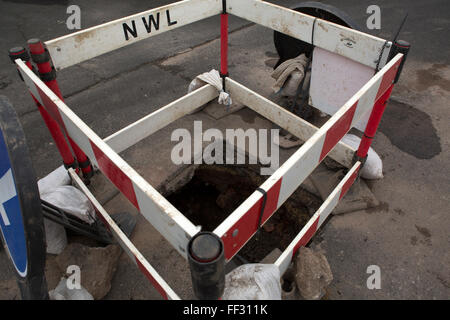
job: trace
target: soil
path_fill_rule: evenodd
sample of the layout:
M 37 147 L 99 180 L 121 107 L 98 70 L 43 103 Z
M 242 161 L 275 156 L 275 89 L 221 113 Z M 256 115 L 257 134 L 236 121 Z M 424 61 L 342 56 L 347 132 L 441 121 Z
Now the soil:
M 193 177 L 188 183 L 167 197 L 174 206 L 196 225 L 202 225 L 202 230 L 212 231 L 222 222 L 248 197 L 264 182 L 264 177 L 259 175 L 259 166 L 245 165 L 247 166 L 231 165 L 224 166 L 216 165 L 201 165 L 196 170 Z M 307 222 L 310 217 L 307 206 L 319 206 L 320 200 L 307 193 L 300 187 L 267 222 L 247 244 L 240 250 L 239 255 L 250 263 L 259 262 L 275 248 L 284 250 Z

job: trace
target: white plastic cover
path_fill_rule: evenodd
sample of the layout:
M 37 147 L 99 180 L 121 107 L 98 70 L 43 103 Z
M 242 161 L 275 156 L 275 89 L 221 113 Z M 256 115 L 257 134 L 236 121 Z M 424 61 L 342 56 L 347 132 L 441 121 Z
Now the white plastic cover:
M 382 169 L 383 167 L 381 159 L 375 151 L 370 147 L 368 153 L 366 161 L 361 171 L 361 177 L 367 179 L 379 179 L 383 178 L 383 174 Z M 346 134 L 341 141 L 346 144 L 355 149 L 358 149 L 361 139 L 353 134 Z
M 51 300 L 94 300 L 93 296 L 83 287 L 80 284 L 80 289 L 69 289 L 67 283 L 67 279 L 63 277 L 55 289 L 49 292 L 49 296 Z
M 332 116 L 338 110 L 357 92 L 371 79 L 374 74 L 374 69 L 355 61 L 335 53 L 316 47 L 313 52 L 310 93 L 310 104 L 314 107 Z M 363 115 L 360 121 L 356 123 L 355 127 L 363 133 L 370 115 L 370 111 Z
M 226 275 L 224 293 L 222 297 L 223 300 L 281 300 L 280 270 L 273 264 L 245 264 L 236 268 Z
M 41 194 L 41 198 L 46 201 L 54 205 L 68 213 L 82 220 L 87 223 L 92 224 L 95 220 L 95 213 L 94 208 L 87 197 L 78 189 L 72 186 L 68 185 L 69 186 L 60 186 L 51 190 L 45 194 Z
M 62 164 L 61 166 L 56 169 L 46 176 L 38 181 L 38 185 L 39 191 L 41 195 L 51 191 L 51 190 L 60 186 L 67 185 L 71 184 L 71 180 L 67 171 Z

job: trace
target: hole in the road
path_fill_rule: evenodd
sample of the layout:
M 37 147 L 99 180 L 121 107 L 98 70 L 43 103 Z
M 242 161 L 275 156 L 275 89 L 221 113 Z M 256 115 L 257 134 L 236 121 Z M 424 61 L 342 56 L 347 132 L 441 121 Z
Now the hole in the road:
M 166 198 L 195 225 L 201 225 L 203 230 L 212 231 L 222 222 L 263 183 L 266 177 L 259 175 L 259 166 L 246 165 L 242 166 L 238 165 L 199 165 L 195 171 L 191 180 Z M 320 200 L 303 189 L 299 188 L 267 222 L 261 229 L 239 252 L 240 256 L 251 262 L 259 262 L 275 248 L 284 250 L 294 238 L 309 219 L 308 206 L 317 209 L 321 202 Z

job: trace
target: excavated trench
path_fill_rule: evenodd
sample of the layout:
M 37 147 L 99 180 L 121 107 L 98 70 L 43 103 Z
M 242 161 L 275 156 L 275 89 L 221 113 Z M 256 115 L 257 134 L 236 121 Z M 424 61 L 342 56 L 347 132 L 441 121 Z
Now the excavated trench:
M 192 176 L 192 167 L 190 171 L 191 180 L 186 179 L 185 184 L 167 196 L 168 200 L 189 219 L 196 225 L 202 225 L 202 230 L 212 231 L 223 221 L 269 177 L 267 176 L 260 176 L 259 165 L 198 165 Z M 254 263 L 260 261 L 275 248 L 284 250 L 310 218 L 309 212 L 313 212 L 321 205 L 321 200 L 300 187 L 266 223 L 256 235 L 240 250 L 239 255 L 248 261 Z

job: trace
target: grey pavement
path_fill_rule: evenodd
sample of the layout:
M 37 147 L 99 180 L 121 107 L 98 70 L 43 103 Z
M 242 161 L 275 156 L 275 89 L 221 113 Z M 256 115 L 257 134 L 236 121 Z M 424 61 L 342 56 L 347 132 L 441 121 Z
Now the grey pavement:
M 450 299 L 450 224 L 449 209 L 450 179 L 449 134 L 450 44 L 448 40 L 450 3 L 445 0 L 419 1 L 376 1 L 336 0 L 322 2 L 334 5 L 345 11 L 362 26 L 362 30 L 390 40 L 406 10 L 410 15 L 399 37 L 410 42 L 412 46 L 403 74 L 393 93 L 373 146 L 383 159 L 385 179 L 369 182 L 370 189 L 382 204 L 377 208 L 331 217 L 310 244 L 325 251 L 335 278 L 326 295 L 331 299 Z M 191 79 L 203 72 L 219 67 L 219 17 L 214 17 L 154 37 L 59 72 L 58 79 L 67 104 L 102 138 L 183 95 Z M 83 28 L 162 5 L 172 1 L 80 1 L 32 0 L 4 1 L 0 2 L 0 45 L 4 53 L 0 58 L 0 94 L 8 97 L 16 108 L 24 128 L 37 176 L 42 177 L 61 164 L 59 155 L 32 101 L 7 56 L 9 47 L 25 44 L 27 39 L 37 37 L 46 40 L 69 33 L 65 25 L 67 5 L 75 3 L 81 7 Z M 231 16 L 230 21 L 230 73 L 233 78 L 265 96 L 270 94 L 270 69 L 265 62 L 276 54 L 270 30 Z M 201 119 L 209 126 L 217 125 L 204 112 L 181 119 L 168 128 L 160 131 L 122 154 L 144 177 L 156 185 L 162 185 L 166 178 L 171 129 L 178 127 L 191 127 L 193 119 Z M 189 276 L 185 263 L 153 228 L 140 219 L 133 241 L 183 298 L 193 297 L 187 280 Z M 158 295 L 127 257 L 123 254 L 108 299 L 159 299 Z M 271 127 L 269 123 L 248 110 L 241 110 L 218 126 Z M 381 6 L 381 30 L 369 30 L 365 27 L 366 9 L 371 3 Z M 380 290 L 369 290 L 366 285 L 369 265 L 379 265 L 383 282 Z M 122 196 L 118 195 L 106 202 L 105 207 L 113 213 L 126 210 L 137 214 Z M 0 282 L 13 278 L 4 250 L 0 250 Z M 270 1 L 288 7 L 300 1 Z

